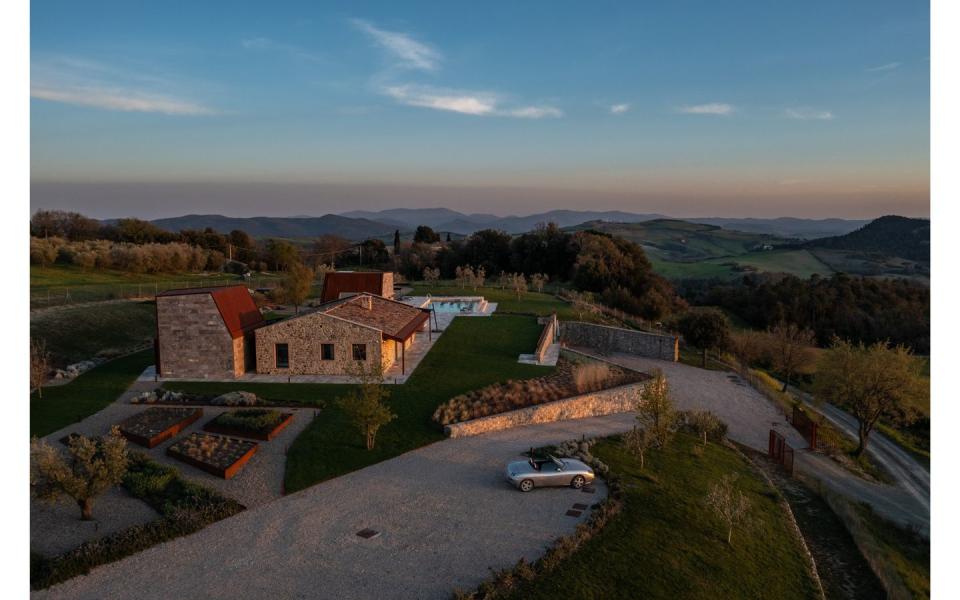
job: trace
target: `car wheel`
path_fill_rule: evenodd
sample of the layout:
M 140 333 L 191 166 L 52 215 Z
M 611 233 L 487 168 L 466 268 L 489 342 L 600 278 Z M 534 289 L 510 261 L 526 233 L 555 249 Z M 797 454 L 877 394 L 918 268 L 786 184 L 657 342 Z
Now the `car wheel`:
M 571 486 L 576 489 L 579 489 L 583 487 L 585 483 L 585 479 L 582 475 L 578 475 L 573 478 L 571 482 Z
M 529 479 L 525 479 L 520 482 L 519 489 L 523 492 L 527 492 L 531 491 L 534 487 L 533 481 Z

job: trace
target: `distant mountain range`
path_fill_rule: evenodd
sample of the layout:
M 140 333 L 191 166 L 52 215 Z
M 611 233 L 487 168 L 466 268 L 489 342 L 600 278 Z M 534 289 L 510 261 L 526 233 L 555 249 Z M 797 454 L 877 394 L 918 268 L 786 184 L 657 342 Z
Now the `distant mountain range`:
M 359 218 L 353 218 L 329 214 L 319 217 L 262 217 L 240 218 L 217 215 L 192 215 L 154 220 L 152 223 L 163 229 L 176 232 L 184 229 L 202 230 L 208 228 L 221 233 L 227 233 L 233 230 L 242 230 L 257 238 L 306 238 L 329 234 L 335 234 L 351 240 L 355 240 L 392 235 L 396 229 L 395 225 Z
M 805 246 L 811 249 L 837 250 L 881 254 L 926 263 L 930 263 L 930 221 L 926 219 L 917 219 L 898 216 L 883 216 L 852 232 L 839 236 L 818 239 L 806 243 Z
M 412 232 L 418 225 L 426 225 L 443 234 L 467 235 L 482 229 L 492 228 L 515 234 L 531 231 L 540 223 L 555 223 L 561 227 L 573 227 L 587 222 L 634 223 L 670 218 L 663 215 L 614 211 L 556 210 L 524 216 L 500 216 L 479 213 L 467 214 L 444 208 L 425 208 L 413 209 L 400 208 L 380 211 L 351 211 L 338 215 L 283 217 L 262 217 L 238 218 L 219 215 L 192 215 L 154 220 L 155 225 L 170 231 L 211 228 L 221 233 L 240 228 L 255 237 L 305 238 L 334 233 L 352 240 L 368 238 L 388 238 L 398 228 L 402 234 Z M 687 222 L 719 226 L 729 230 L 807 240 L 847 234 L 867 224 L 868 220 L 822 219 L 806 219 L 784 217 L 771 219 L 703 218 L 688 218 Z

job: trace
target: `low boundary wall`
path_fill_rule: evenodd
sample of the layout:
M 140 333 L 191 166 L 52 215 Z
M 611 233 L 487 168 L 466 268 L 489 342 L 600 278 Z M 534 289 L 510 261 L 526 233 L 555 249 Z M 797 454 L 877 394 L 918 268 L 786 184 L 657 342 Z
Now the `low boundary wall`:
M 555 313 L 547 317 L 537 346 L 534 354 L 536 358 L 537 362 L 543 362 L 548 348 L 556 341 L 558 325 L 556 314 Z
M 597 392 L 594 392 L 471 420 L 445 426 L 444 431 L 451 438 L 471 436 L 533 424 L 575 419 L 634 411 L 640 393 L 647 382 L 638 382 Z
M 603 354 L 623 353 L 676 362 L 679 358 L 679 338 L 671 335 L 656 334 L 610 326 L 593 324 L 577 321 L 563 321 L 558 324 L 561 344 L 572 346 L 580 346 L 594 349 Z

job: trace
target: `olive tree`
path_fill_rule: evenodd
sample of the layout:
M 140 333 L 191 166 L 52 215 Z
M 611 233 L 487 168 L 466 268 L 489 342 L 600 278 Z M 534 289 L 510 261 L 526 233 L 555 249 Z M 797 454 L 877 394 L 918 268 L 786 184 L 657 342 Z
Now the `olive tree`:
M 814 348 L 815 338 L 814 332 L 808 329 L 803 329 L 792 323 L 780 322 L 769 330 L 770 349 L 773 368 L 784 376 L 784 381 L 782 391 L 786 392 L 790 382 L 791 376 L 813 366 L 816 359 Z
M 923 375 L 921 365 L 905 346 L 892 347 L 886 342 L 878 342 L 868 346 L 835 338 L 830 349 L 822 355 L 818 363 L 815 385 L 816 400 L 842 406 L 858 419 L 859 443 L 854 456 L 859 457 L 866 450 L 871 432 L 881 418 L 900 423 L 911 423 L 916 416 L 918 408 L 929 399 L 929 383 Z
M 375 440 L 379 429 L 392 421 L 397 417 L 383 401 L 391 394 L 384 388 L 382 367 L 377 363 L 368 368 L 359 363 L 356 367 L 350 369 L 350 373 L 358 382 L 357 386 L 344 396 L 338 399 L 337 404 L 363 436 L 367 450 L 373 450 L 375 446 Z
M 651 436 L 653 445 L 659 448 L 665 447 L 672 437 L 676 427 L 676 414 L 669 393 L 669 386 L 666 378 L 660 369 L 655 369 L 650 380 L 646 382 L 639 396 L 637 407 L 637 419 L 644 430 Z
M 634 426 L 634 428 L 624 436 L 624 444 L 628 451 L 629 451 L 639 458 L 641 471 L 644 468 L 646 452 L 655 444 L 655 440 L 648 430 Z
M 706 503 L 727 529 L 727 544 L 732 546 L 732 535 L 734 528 L 745 521 L 751 508 L 750 503 L 741 490 L 735 488 L 736 474 L 722 476 L 720 481 L 712 486 L 706 498 Z
M 307 266 L 299 262 L 294 262 L 289 265 L 286 274 L 281 283 L 280 290 L 282 297 L 285 301 L 294 305 L 296 313 L 299 314 L 299 306 L 303 304 L 310 294 L 314 280 L 314 271 Z
M 676 322 L 677 328 L 687 343 L 699 348 L 702 352 L 702 365 L 705 369 L 707 365 L 707 355 L 709 350 L 719 350 L 725 346 L 729 337 L 729 324 L 725 315 L 717 309 L 706 309 L 686 312 Z
M 30 479 L 32 495 L 42 500 L 53 501 L 63 496 L 73 499 L 80 507 L 82 520 L 92 520 L 93 500 L 111 487 L 120 483 L 129 466 L 126 441 L 115 426 L 109 434 L 99 439 L 93 439 L 77 435 L 71 436 L 68 441 L 66 455 L 37 437 L 31 440 L 31 458 Z

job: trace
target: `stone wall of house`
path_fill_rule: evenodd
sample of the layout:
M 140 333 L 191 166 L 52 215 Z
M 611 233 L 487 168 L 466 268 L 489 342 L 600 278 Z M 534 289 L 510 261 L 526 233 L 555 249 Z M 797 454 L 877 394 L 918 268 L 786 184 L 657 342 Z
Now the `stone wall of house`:
M 321 312 L 313 312 L 259 328 L 255 331 L 256 349 L 256 372 L 261 374 L 286 375 L 346 375 L 357 362 L 353 360 L 352 345 L 361 343 L 366 344 L 366 367 L 382 360 L 382 337 L 380 331 L 340 319 Z M 276 367 L 276 344 L 288 344 L 289 368 Z M 321 346 L 328 343 L 334 345 L 334 360 L 321 360 Z
M 450 437 L 464 437 L 534 424 L 606 415 L 616 413 L 631 412 L 635 409 L 638 396 L 646 383 L 640 382 L 618 387 L 515 410 L 445 426 L 444 431 Z
M 603 354 L 623 353 L 676 362 L 680 356 L 677 336 L 656 334 L 621 328 L 574 321 L 561 321 L 560 326 L 560 341 L 565 345 L 591 348 Z
M 234 377 L 236 373 L 234 342 L 212 297 L 208 294 L 188 294 L 179 296 L 157 296 L 156 304 L 161 377 L 194 378 L 201 379 Z M 241 351 L 240 374 L 243 366 Z

